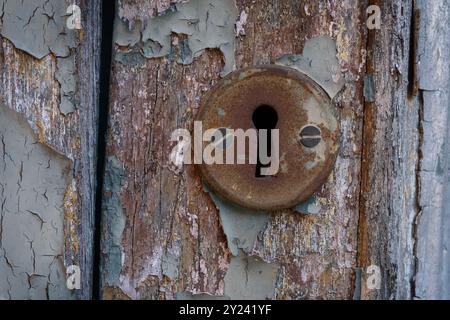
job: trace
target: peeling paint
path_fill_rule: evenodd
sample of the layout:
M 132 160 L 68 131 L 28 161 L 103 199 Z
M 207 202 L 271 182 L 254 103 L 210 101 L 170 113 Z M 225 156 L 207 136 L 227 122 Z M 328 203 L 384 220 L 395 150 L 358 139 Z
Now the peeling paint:
M 133 46 L 137 44 L 141 41 L 141 35 L 142 25 L 140 21 L 138 21 L 131 27 L 124 21 L 117 16 L 116 16 L 114 21 L 114 25 L 113 40 L 117 45 L 122 46 Z
M 68 299 L 76 297 L 66 287 L 65 270 L 63 259 L 64 237 L 64 196 L 71 179 L 71 161 L 39 142 L 27 121 L 18 113 L 0 104 L 0 275 L 0 296 L 6 297 L 10 299 Z
M 177 279 L 178 277 L 179 256 L 180 255 L 173 252 L 168 251 L 162 258 L 162 274 L 170 278 L 171 279 Z
M 140 67 L 144 65 L 145 63 L 145 59 L 142 54 L 138 51 L 134 49 L 133 50 L 126 52 L 116 52 L 115 55 L 115 60 L 119 62 L 124 65 L 132 67 Z
M 224 295 L 219 296 L 215 296 L 203 293 L 199 294 L 194 294 L 190 292 L 183 292 L 177 293 L 176 298 L 178 300 L 261 300 L 273 299 L 275 292 L 276 284 L 280 267 L 275 263 L 268 263 L 257 257 L 252 256 L 248 256 L 240 250 L 238 256 L 232 258 L 224 280 Z
M 26 52 L 34 57 L 38 59 L 42 59 L 49 54 L 53 54 L 57 59 L 57 71 L 55 77 L 61 86 L 60 93 L 60 112 L 64 115 L 72 113 L 75 109 L 75 97 L 76 81 L 75 56 L 70 51 L 79 45 L 79 36 L 77 31 L 68 29 L 66 25 L 67 14 L 66 11 L 69 4 L 67 1 L 34 0 L 16 1 L 0 0 L 0 8 L 3 8 L 3 12 L 0 16 L 2 21 L 0 24 L 0 34 L 13 43 L 15 47 Z
M 228 246 L 233 256 L 238 256 L 240 249 L 248 254 L 252 253 L 253 247 L 258 235 L 264 228 L 269 220 L 270 214 L 266 212 L 256 211 L 249 209 L 239 207 L 227 201 L 223 200 L 214 193 L 204 184 L 205 191 L 209 193 L 212 199 L 219 210 L 222 226 L 227 238 Z
M 39 59 L 41 59 L 52 52 L 58 57 L 65 57 L 69 56 L 71 48 L 77 47 L 78 43 L 78 36 L 76 32 L 66 28 L 66 10 L 69 4 L 67 1 L 55 0 L 30 0 L 16 1 L 0 0 L 0 7 L 3 7 L 2 22 L 0 34 L 11 41 L 17 48 L 22 50 Z
M 180 296 L 187 292 L 199 298 L 208 297 L 207 293 L 222 294 L 226 284 L 222 282 L 230 259 L 227 249 L 220 250 L 212 246 L 225 241 L 217 220 L 217 212 L 208 198 L 200 193 L 197 175 L 187 167 L 183 167 L 183 178 L 168 172 L 166 166 L 168 157 L 165 130 L 170 127 L 188 127 L 201 95 L 215 82 L 216 62 L 204 56 L 203 63 L 195 63 L 188 67 L 168 68 L 168 60 L 179 58 L 172 49 L 168 55 L 160 59 L 145 60 L 145 66 L 139 70 L 131 70 L 118 63 L 113 71 L 114 86 L 112 91 L 114 103 L 110 106 L 114 128 L 109 144 L 110 154 L 117 154 L 126 164 L 127 172 L 135 185 L 122 190 L 122 197 L 127 197 L 126 212 L 128 227 L 123 242 L 127 255 L 123 273 L 136 280 L 154 261 L 146 259 L 162 247 L 159 265 L 164 273 L 164 249 L 179 240 L 181 249 L 178 281 L 172 281 L 164 275 L 149 276 L 139 289 L 139 298 L 152 297 L 166 299 L 181 291 Z M 250 240 L 250 251 L 268 261 L 275 261 L 284 267 L 284 275 L 276 289 L 277 298 L 294 298 L 307 296 L 311 298 L 344 298 L 349 296 L 355 253 L 345 251 L 349 243 L 355 245 L 357 214 L 354 203 L 358 190 L 361 103 L 361 86 L 353 80 L 358 75 L 355 66 L 360 64 L 360 47 L 366 45 L 357 23 L 359 13 L 352 9 L 348 1 L 314 5 L 309 5 L 308 12 L 314 17 L 308 20 L 301 12 L 303 6 L 292 2 L 269 4 L 256 1 L 244 7 L 250 13 L 246 27 L 247 36 L 240 39 L 237 61 L 239 65 L 271 62 L 273 58 L 301 47 L 306 37 L 326 32 L 331 21 L 346 25 L 345 39 L 352 38 L 340 51 L 353 58 L 343 67 L 347 68 L 348 86 L 339 103 L 342 107 L 343 133 L 346 147 L 337 164 L 340 174 L 323 188 L 328 202 L 319 220 L 315 217 L 302 217 L 287 210 L 270 217 L 265 234 L 254 249 Z M 189 35 L 171 34 L 171 43 L 177 50 L 186 43 Z M 147 1 L 129 1 L 136 12 L 145 10 Z M 136 141 L 148 147 L 144 153 L 132 147 Z M 161 50 L 153 39 L 151 45 L 153 52 Z M 245 270 L 232 278 L 245 280 Z M 130 15 L 132 19 L 141 15 L 151 15 L 150 11 Z M 165 15 L 174 15 L 173 6 Z M 117 48 L 122 53 L 131 48 Z M 133 126 L 128 126 L 130 119 L 135 119 Z M 298 12 L 298 15 L 290 15 L 285 12 Z M 140 49 L 141 42 L 132 49 Z M 137 229 L 133 227 L 135 215 Z M 141 108 L 132 108 L 137 103 Z M 145 82 L 145 88 L 138 89 Z M 239 218 L 233 224 L 241 223 Z M 306 28 L 297 28 L 303 24 Z
M 69 114 L 75 111 L 75 102 L 76 80 L 76 71 L 75 58 L 74 54 L 64 58 L 57 58 L 57 71 L 55 75 L 56 80 L 60 83 L 60 112 L 65 115 Z
M 294 68 L 306 74 L 319 84 L 332 99 L 343 87 L 345 82 L 341 72 L 341 68 L 338 60 L 336 56 L 336 44 L 333 39 L 327 36 L 321 36 L 306 41 L 302 55 L 284 55 L 276 60 L 276 64 Z
M 147 58 L 156 58 L 170 56 L 173 45 L 171 39 L 172 34 L 187 35 L 186 41 L 180 42 L 182 46 L 176 61 L 181 64 L 189 64 L 206 49 L 212 49 L 217 48 L 222 52 L 225 64 L 220 76 L 226 75 L 235 69 L 234 45 L 235 33 L 235 24 L 238 14 L 234 1 L 230 0 L 223 1 L 217 0 L 192 0 L 186 3 L 175 4 L 163 14 L 148 19 L 143 27 L 140 23 L 133 23 L 131 30 L 120 17 L 116 17 L 115 43 L 120 46 L 134 46 L 139 40 L 142 44 L 142 55 Z
M 311 196 L 310 198 L 294 207 L 292 211 L 297 212 L 308 215 L 315 215 L 319 214 L 322 208 L 322 206 L 319 200 L 316 196 Z
M 172 10 L 175 3 L 187 2 L 189 0 L 138 0 L 140 1 L 132 0 L 118 0 L 117 3 L 118 11 L 118 15 L 126 21 L 129 21 L 131 25 L 136 17 L 143 21 L 147 21 L 151 17 L 158 15 L 163 15 Z M 140 5 L 135 5 L 137 1 Z
M 232 255 L 230 263 L 224 279 L 224 296 L 211 296 L 203 294 L 195 294 L 184 292 L 177 295 L 177 299 L 194 300 L 204 300 L 213 299 L 217 300 L 240 299 L 271 299 L 274 295 L 279 265 L 275 263 L 269 263 L 254 255 L 253 251 L 258 235 L 265 229 L 270 217 L 270 213 L 242 208 L 220 198 L 204 183 L 204 190 L 209 193 L 212 199 L 219 211 L 221 223 L 227 239 L 228 247 Z
M 375 87 L 374 80 L 372 75 L 366 75 L 364 78 L 364 87 L 363 91 L 365 99 L 368 102 L 374 102 L 375 100 Z
M 229 269 L 225 277 L 225 295 L 233 299 L 254 299 L 259 300 L 272 299 L 274 295 L 279 267 L 277 263 L 268 263 L 256 257 L 244 255 L 241 251 L 238 256 L 231 259 Z
M 120 277 L 123 261 L 122 236 L 125 226 L 125 218 L 121 203 L 120 194 L 122 187 L 125 183 L 124 172 L 123 166 L 116 157 L 108 157 L 106 161 L 104 184 L 102 227 L 102 238 L 103 248 L 101 266 L 102 286 L 114 286 L 119 284 Z

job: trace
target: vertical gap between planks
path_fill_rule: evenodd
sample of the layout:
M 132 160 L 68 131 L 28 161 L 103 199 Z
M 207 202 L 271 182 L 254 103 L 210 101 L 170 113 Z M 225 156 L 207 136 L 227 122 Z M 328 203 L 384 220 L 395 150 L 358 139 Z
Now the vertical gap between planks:
M 101 250 L 101 223 L 102 209 L 103 187 L 105 169 L 106 147 L 106 137 L 108 121 L 109 96 L 111 67 L 113 39 L 113 26 L 115 14 L 115 1 L 107 0 L 101 0 L 101 57 L 99 82 L 100 80 L 99 91 L 98 129 L 97 146 L 97 168 L 96 179 L 97 183 L 96 188 L 95 211 L 94 240 L 93 279 L 93 299 L 100 299 L 100 284 L 101 272 L 100 268 Z

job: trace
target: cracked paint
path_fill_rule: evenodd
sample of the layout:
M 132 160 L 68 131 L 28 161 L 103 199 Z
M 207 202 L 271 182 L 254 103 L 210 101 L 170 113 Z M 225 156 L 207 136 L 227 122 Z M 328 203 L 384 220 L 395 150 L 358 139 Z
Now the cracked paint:
M 60 85 L 60 112 L 66 115 L 71 113 L 75 111 L 75 107 L 76 75 L 76 69 L 75 58 L 74 54 L 64 58 L 57 58 L 57 71 L 55 77 Z
M 12 299 L 67 299 L 75 297 L 66 287 L 65 270 L 63 260 L 64 238 L 64 195 L 70 180 L 71 161 L 46 146 L 39 143 L 27 121 L 18 113 L 0 105 L 0 210 L 0 296 Z
M 71 48 L 75 48 L 78 44 L 78 40 L 75 33 L 66 27 L 66 10 L 69 4 L 64 1 L 36 0 L 25 0 L 21 1 L 7 0 L 0 0 L 0 7 L 3 7 L 1 30 L 0 34 L 14 43 L 17 48 L 22 50 L 39 59 L 41 59 L 47 55 L 52 53 L 59 57 L 65 57 L 69 56 Z
M 284 55 L 276 60 L 276 64 L 293 68 L 309 76 L 321 86 L 326 92 L 332 98 L 343 88 L 345 81 L 341 73 L 341 68 L 338 60 L 336 56 L 336 44 L 334 40 L 327 36 L 321 36 L 306 41 L 302 55 Z
M 203 193 L 200 180 L 190 166 L 184 166 L 179 173 L 168 166 L 168 132 L 179 127 L 189 128 L 202 95 L 217 81 L 219 50 L 201 55 L 192 65 L 185 67 L 170 62 L 189 57 L 189 34 L 170 34 L 170 53 L 158 59 L 135 58 L 142 55 L 142 37 L 135 45 L 116 46 L 110 113 L 111 135 L 108 144 L 110 154 L 115 155 L 124 165 L 130 183 L 120 191 L 127 226 L 124 231 L 122 244 L 126 257 L 121 273 L 133 281 L 120 284 L 108 293 L 109 297 L 123 297 L 125 285 L 132 284 L 126 291 L 138 292 L 129 298 L 169 299 L 190 296 L 196 298 L 225 298 L 225 293 L 230 287 L 224 280 L 228 270 L 227 281 L 247 281 L 244 263 L 251 263 L 249 255 L 258 256 L 265 267 L 272 264 L 279 267 L 276 277 L 270 271 L 268 278 L 277 282 L 268 281 L 264 296 L 291 299 L 306 297 L 327 299 L 347 297 L 349 291 L 346 284 L 351 282 L 354 252 L 342 252 L 340 248 L 354 243 L 355 217 L 352 199 L 357 193 L 357 176 L 359 160 L 354 158 L 358 151 L 360 96 L 354 82 L 349 83 L 344 94 L 337 99 L 347 126 L 343 126 L 346 147 L 343 151 L 346 165 L 336 168 L 343 172 L 320 191 L 327 201 L 323 207 L 320 217 L 295 214 L 287 210 L 279 215 L 271 215 L 266 224 L 259 220 L 251 228 L 251 237 L 246 238 L 245 226 L 234 227 L 242 220 L 231 221 L 232 213 L 223 219 L 222 207 L 215 208 L 208 195 Z M 359 76 L 354 66 L 360 64 L 360 37 L 357 19 L 359 14 L 345 2 L 345 7 L 339 3 L 310 5 L 309 11 L 315 19 L 306 19 L 296 1 L 274 3 L 266 2 L 238 3 L 239 11 L 248 13 L 245 36 L 235 40 L 237 65 L 241 67 L 252 63 L 268 63 L 284 53 L 297 52 L 307 38 L 326 33 L 331 20 L 348 22 L 344 36 L 356 40 L 341 48 L 340 55 L 352 56 L 351 61 L 342 67 L 347 68 L 346 79 Z M 159 15 L 146 10 L 148 1 L 122 0 L 129 4 L 130 12 L 119 16 L 133 33 L 135 28 L 146 28 Z M 178 4 L 165 11 L 162 19 L 176 17 Z M 149 46 L 154 54 L 164 47 L 152 38 Z M 166 257 L 171 248 L 179 248 L 181 253 Z M 128 35 L 124 44 L 137 41 Z M 178 267 L 178 276 L 173 273 L 172 267 Z M 262 237 L 256 232 L 262 224 Z M 336 18 L 331 12 L 341 12 Z M 131 51 L 133 58 L 125 58 Z M 142 275 L 149 275 L 142 283 Z M 333 78 L 338 80 L 337 71 Z M 135 24 L 142 21 L 142 27 Z
M 274 297 L 279 265 L 275 263 L 268 263 L 257 257 L 252 256 L 248 256 L 241 252 L 238 256 L 231 259 L 229 269 L 225 277 L 225 296 L 227 296 L 234 300 L 251 299 L 262 300 L 271 299 Z
M 75 109 L 75 104 L 74 97 L 76 86 L 76 82 L 75 75 L 76 71 L 75 64 L 75 57 L 71 51 L 79 45 L 79 35 L 77 31 L 68 29 L 66 25 L 67 14 L 66 11 L 69 4 L 67 1 L 34 0 L 16 1 L 0 0 L 0 15 L 1 19 L 0 28 L 0 35 L 12 42 L 16 48 L 24 51 L 38 59 L 42 59 L 49 54 L 53 54 L 57 59 L 57 71 L 55 77 L 60 84 L 60 112 L 64 115 L 72 113 Z
M 279 264 L 264 261 L 257 256 L 253 256 L 254 252 L 254 246 L 257 240 L 258 235 L 262 233 L 268 222 L 270 217 L 270 213 L 242 208 L 223 200 L 212 192 L 204 185 L 205 191 L 209 193 L 213 201 L 218 208 L 223 229 L 227 239 L 229 249 L 232 255 L 229 266 L 224 279 L 224 296 L 216 296 L 215 299 L 271 299 L 274 295 L 277 276 L 279 268 Z M 196 295 L 185 293 L 176 297 L 179 299 L 200 299 L 207 298 L 210 296 Z
M 161 14 L 148 19 L 143 27 L 139 20 L 131 26 L 117 16 L 115 24 L 115 43 L 120 46 L 132 46 L 142 42 L 142 55 L 147 58 L 155 58 L 171 56 L 173 44 L 171 40 L 172 34 L 187 35 L 187 40 L 180 42 L 182 48 L 176 61 L 181 64 L 191 64 L 195 58 L 202 54 L 203 50 L 217 48 L 223 53 L 224 66 L 220 76 L 224 76 L 235 69 L 234 45 L 235 33 L 235 24 L 238 14 L 234 1 L 230 0 L 223 1 L 215 0 L 192 0 L 186 3 L 174 4 Z

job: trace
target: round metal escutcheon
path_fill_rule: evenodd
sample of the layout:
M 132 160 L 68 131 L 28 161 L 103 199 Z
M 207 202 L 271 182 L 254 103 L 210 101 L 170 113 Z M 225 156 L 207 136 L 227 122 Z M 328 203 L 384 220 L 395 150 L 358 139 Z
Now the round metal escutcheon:
M 325 182 L 334 165 L 339 147 L 339 126 L 334 108 L 330 99 L 320 86 L 307 76 L 291 68 L 272 65 L 262 65 L 247 68 L 234 72 L 219 82 L 203 99 L 196 121 L 201 121 L 203 132 L 209 129 L 218 130 L 223 133 L 230 129 L 279 129 L 279 157 L 277 174 L 262 176 L 258 173 L 258 164 L 249 163 L 248 145 L 245 164 L 238 164 L 237 139 L 227 137 L 220 145 L 220 149 L 224 151 L 224 159 L 228 150 L 234 150 L 234 162 L 226 164 L 200 164 L 199 169 L 207 184 L 221 197 L 246 208 L 271 211 L 290 208 L 307 199 Z M 275 143 L 273 135 L 270 146 L 273 156 Z M 211 143 L 213 141 L 203 141 L 203 149 Z M 247 145 L 252 139 L 246 139 Z

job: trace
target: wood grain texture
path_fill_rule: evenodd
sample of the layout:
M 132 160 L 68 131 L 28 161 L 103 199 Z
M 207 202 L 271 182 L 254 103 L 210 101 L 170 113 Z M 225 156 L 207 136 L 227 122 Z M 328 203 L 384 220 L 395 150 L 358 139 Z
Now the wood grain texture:
M 369 290 L 365 284 L 366 276 L 362 280 L 362 299 L 378 298 L 409 298 L 411 293 L 411 284 L 414 265 L 413 241 L 413 226 L 416 213 L 416 173 L 419 140 L 418 127 L 419 115 L 417 102 L 407 97 L 411 79 L 409 62 L 410 38 L 413 8 L 412 3 L 393 2 L 389 3 L 381 1 L 376 3 L 382 10 L 382 29 L 369 31 L 367 53 L 367 77 L 373 77 L 375 96 L 374 102 L 366 102 L 364 110 L 364 142 L 359 230 L 359 264 L 364 272 L 369 265 L 377 265 L 382 272 L 382 290 Z
M 426 2 L 420 1 L 375 1 L 382 9 L 382 29 L 369 31 L 368 44 L 367 75 L 373 78 L 375 97 L 373 102 L 366 101 L 364 111 L 364 130 L 358 253 L 360 266 L 363 270 L 372 264 L 380 267 L 382 279 L 380 290 L 369 290 L 365 284 L 368 274 L 362 277 L 361 299 L 431 299 L 448 297 L 448 271 L 448 260 L 445 247 L 448 242 L 448 208 L 444 207 L 448 192 L 445 185 L 448 180 L 448 83 L 449 79 L 448 32 L 449 1 Z
M 421 135 L 420 158 L 418 175 L 419 189 L 417 200 L 420 215 L 416 218 L 416 260 L 414 286 L 414 299 L 450 299 L 450 258 L 448 254 L 448 248 L 450 241 L 450 210 L 449 206 L 450 192 L 448 187 L 450 159 L 449 153 L 450 115 L 449 111 L 450 103 L 450 28 L 449 24 L 450 16 L 450 4 L 449 0 L 430 2 L 419 0 L 416 5 L 420 18 L 417 51 L 417 82 L 420 111 L 420 129 Z

